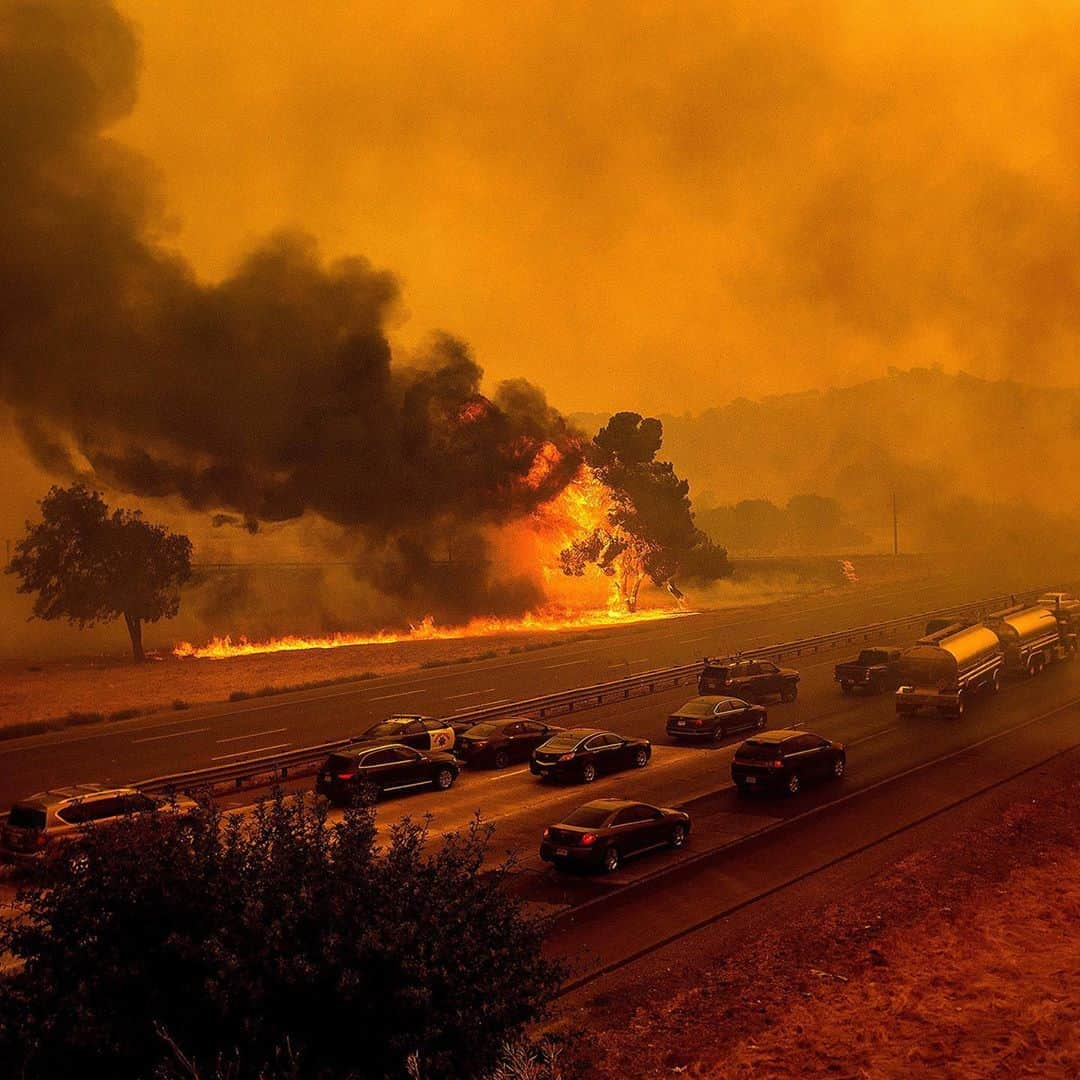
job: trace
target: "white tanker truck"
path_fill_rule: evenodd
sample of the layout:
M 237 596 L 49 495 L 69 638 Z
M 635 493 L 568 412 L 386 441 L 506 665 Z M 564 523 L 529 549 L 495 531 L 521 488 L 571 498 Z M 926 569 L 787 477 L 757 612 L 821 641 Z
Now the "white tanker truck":
M 984 688 L 997 693 L 1003 673 L 1036 675 L 1053 661 L 1072 659 L 1077 652 L 1080 635 L 1080 621 L 1059 607 L 1053 611 L 1042 605 L 1019 605 L 992 614 L 981 624 L 953 624 L 923 638 L 902 653 L 899 662 L 899 687 L 895 696 L 897 714 L 906 715 L 925 709 L 952 716 L 964 716 L 969 695 Z
M 985 620 L 985 625 L 996 633 L 1005 651 L 1006 670 L 1016 674 L 1037 675 L 1051 662 L 1073 658 L 1077 647 L 1077 633 L 1074 621 L 1063 612 L 1059 614 L 1042 605 L 1028 606 L 1019 605 L 993 614 Z
M 997 693 L 1005 663 L 1005 653 L 997 634 L 986 626 L 953 624 L 921 639 L 902 653 L 899 662 L 899 687 L 895 696 L 897 715 L 909 715 L 925 709 L 957 717 L 964 715 L 968 698 L 972 693 L 985 688 Z

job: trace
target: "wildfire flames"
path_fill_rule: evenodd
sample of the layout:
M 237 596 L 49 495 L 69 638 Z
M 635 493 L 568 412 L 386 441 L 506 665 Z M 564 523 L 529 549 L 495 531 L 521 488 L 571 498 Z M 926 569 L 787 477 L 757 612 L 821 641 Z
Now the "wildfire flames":
M 477 617 L 460 626 L 438 626 L 430 616 L 405 631 L 380 631 L 366 634 L 341 632 L 323 636 L 288 635 L 261 641 L 219 636 L 201 647 L 185 641 L 175 646 L 174 655 L 181 658 L 222 659 L 267 653 L 492 636 L 519 633 L 556 632 L 668 618 L 677 612 L 666 610 L 629 611 L 624 597 L 625 581 L 636 573 L 635 567 L 622 564 L 634 557 L 627 551 L 613 561 L 612 574 L 606 577 L 598 572 L 589 579 L 567 578 L 560 569 L 560 554 L 574 539 L 609 525 L 612 495 L 587 466 L 583 466 L 576 477 L 555 498 L 540 506 L 533 514 L 506 529 L 499 542 L 521 564 L 541 572 L 549 603 L 518 618 Z M 548 443 L 538 453 L 523 483 L 538 486 L 558 462 L 558 450 Z

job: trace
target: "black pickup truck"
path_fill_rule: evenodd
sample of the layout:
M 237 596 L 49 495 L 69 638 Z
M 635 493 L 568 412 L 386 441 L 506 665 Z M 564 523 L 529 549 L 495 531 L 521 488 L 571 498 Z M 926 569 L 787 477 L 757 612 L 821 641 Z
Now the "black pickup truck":
M 899 661 L 901 650 L 895 647 L 875 647 L 863 649 L 855 660 L 837 664 L 833 675 L 844 694 L 850 694 L 856 687 L 875 694 L 896 690 L 899 683 Z
M 746 702 L 756 703 L 777 695 L 785 702 L 794 701 L 797 695 L 800 676 L 798 671 L 788 668 L 780 668 L 768 661 L 734 658 L 732 659 L 707 659 L 698 682 L 699 694 L 703 696 L 722 695 L 736 697 Z

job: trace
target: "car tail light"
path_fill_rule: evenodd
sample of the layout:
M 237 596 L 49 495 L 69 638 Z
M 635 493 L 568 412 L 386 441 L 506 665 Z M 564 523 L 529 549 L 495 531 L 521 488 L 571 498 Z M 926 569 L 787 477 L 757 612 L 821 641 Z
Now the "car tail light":
M 574 756 L 573 753 L 565 753 L 558 758 L 559 762 L 569 762 L 574 760 Z
M 591 846 L 596 842 L 597 838 L 596 834 L 590 833 L 584 833 L 580 840 L 581 845 L 586 846 Z
M 543 831 L 543 838 L 547 840 L 550 836 L 550 827 L 545 827 Z
M 355 776 L 355 772 L 351 771 L 341 772 L 336 774 L 336 779 L 340 781 L 345 781 L 352 780 Z
M 779 769 L 779 768 L 783 768 L 783 760 L 778 759 L 771 762 L 771 767 Z
M 703 726 L 703 721 L 700 717 L 693 720 L 693 726 L 699 728 Z
M 34 846 L 38 848 L 44 848 L 48 842 L 48 838 L 45 832 L 43 830 L 42 832 L 36 833 L 34 837 Z

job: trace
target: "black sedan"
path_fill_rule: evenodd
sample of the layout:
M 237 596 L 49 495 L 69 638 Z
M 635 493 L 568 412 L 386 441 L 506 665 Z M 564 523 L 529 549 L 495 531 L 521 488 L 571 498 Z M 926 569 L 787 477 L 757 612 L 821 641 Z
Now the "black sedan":
M 767 711 L 762 705 L 749 703 L 739 698 L 722 696 L 702 696 L 691 700 L 669 716 L 666 727 L 668 735 L 676 739 L 709 739 L 719 741 L 732 732 L 764 729 L 767 723 Z
M 584 728 L 574 728 L 559 733 L 533 751 L 530 767 L 531 772 L 543 779 L 562 779 L 591 783 L 599 774 L 632 767 L 643 768 L 649 763 L 652 750 L 650 742 L 645 739 L 621 736 L 611 732 Z
M 793 795 L 798 793 L 805 782 L 827 779 L 842 779 L 846 770 L 846 750 L 844 745 L 811 733 L 795 730 L 766 731 L 737 747 L 731 767 L 732 778 L 741 794 L 747 794 L 759 790 L 783 791 Z
M 452 786 L 459 774 L 459 765 L 449 753 L 421 752 L 405 745 L 385 745 L 341 750 L 329 756 L 317 776 L 315 791 L 336 804 L 349 804 L 364 798 L 368 793 L 375 798 L 392 793 L 430 787 L 445 791 Z
M 514 762 L 528 761 L 534 749 L 564 729 L 525 717 L 508 717 L 474 725 L 461 736 L 455 749 L 457 756 L 473 767 L 491 767 L 502 769 Z
M 618 799 L 603 799 L 588 803 L 569 814 L 562 822 L 544 829 L 539 856 L 559 868 L 577 867 L 615 871 L 623 860 L 662 847 L 678 849 L 684 845 L 691 828 L 690 816 L 682 811 Z

